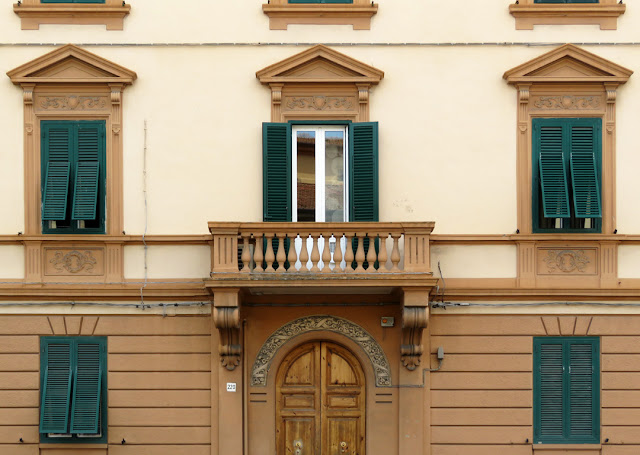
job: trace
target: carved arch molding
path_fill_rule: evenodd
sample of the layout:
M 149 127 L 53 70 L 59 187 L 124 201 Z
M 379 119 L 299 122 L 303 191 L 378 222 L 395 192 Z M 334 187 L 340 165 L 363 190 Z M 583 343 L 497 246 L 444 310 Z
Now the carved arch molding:
M 389 362 L 382 348 L 371 335 L 362 327 L 346 319 L 328 315 L 314 315 L 299 318 L 288 323 L 277 330 L 265 341 L 260 350 L 253 365 L 251 373 L 251 386 L 267 386 L 267 375 L 273 360 L 279 349 L 290 340 L 301 334 L 316 331 L 329 331 L 345 336 L 360 346 L 368 357 L 373 368 L 377 387 L 391 387 L 391 371 Z

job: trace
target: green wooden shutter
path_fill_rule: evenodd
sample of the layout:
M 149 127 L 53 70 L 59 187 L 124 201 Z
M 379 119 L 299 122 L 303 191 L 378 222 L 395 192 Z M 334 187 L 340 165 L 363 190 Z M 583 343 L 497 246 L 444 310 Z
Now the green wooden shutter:
M 378 196 L 378 123 L 373 121 L 368 123 L 351 123 L 349 129 L 349 221 L 379 221 Z
M 291 128 L 289 124 L 281 123 L 263 123 L 263 220 L 267 221 L 292 222 L 292 206 L 291 145 Z
M 568 421 L 567 436 L 571 439 L 578 439 L 585 440 L 592 439 L 596 442 L 600 442 L 599 437 L 599 355 L 598 343 L 594 340 L 585 340 L 568 342 L 569 358 L 568 379 Z
M 42 122 L 42 165 L 43 182 L 42 189 L 42 220 L 49 220 L 60 221 L 66 219 L 70 174 L 71 150 L 73 142 L 73 128 L 71 124 L 64 122 Z
M 101 345 L 97 343 L 78 342 L 77 347 L 77 354 L 76 373 L 74 378 L 73 399 L 71 414 L 71 433 L 78 434 L 99 434 L 99 422 L 102 376 L 104 374 L 101 363 Z
M 563 344 L 557 341 L 536 342 L 536 361 L 535 372 L 536 392 L 534 398 L 534 404 L 536 419 L 534 442 L 538 443 L 541 439 L 562 438 L 563 434 Z
M 599 143 L 599 128 L 592 126 L 575 126 L 571 125 L 571 134 L 570 162 L 575 216 L 579 218 L 602 218 L 600 191 L 598 179 L 598 170 L 596 154 L 600 156 Z
M 536 139 L 534 146 L 535 150 L 538 154 L 538 158 L 544 217 L 549 218 L 570 218 L 569 199 L 566 168 L 563 156 L 563 128 L 561 124 L 557 126 L 537 126 Z
M 41 368 L 44 373 L 42 384 L 42 392 L 40 422 L 40 433 L 68 433 L 69 408 L 71 395 L 73 350 L 71 340 L 43 340 L 41 354 Z
M 96 219 L 98 199 L 100 176 L 100 169 L 99 162 L 103 154 L 104 134 L 104 123 L 79 123 L 77 131 L 77 159 L 72 212 L 72 220 L 92 220 Z

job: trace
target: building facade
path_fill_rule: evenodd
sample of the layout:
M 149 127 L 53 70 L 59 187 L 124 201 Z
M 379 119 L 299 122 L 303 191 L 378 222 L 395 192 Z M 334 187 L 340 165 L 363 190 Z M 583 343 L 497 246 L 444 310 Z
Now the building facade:
M 640 192 L 640 156 L 634 135 L 640 89 L 633 73 L 639 69 L 638 9 L 613 0 L 444 2 L 331 0 L 220 1 L 22 0 L 0 12 L 2 70 L 0 128 L 0 453 L 12 455 L 557 455 L 634 455 L 640 452 L 640 213 L 634 200 Z

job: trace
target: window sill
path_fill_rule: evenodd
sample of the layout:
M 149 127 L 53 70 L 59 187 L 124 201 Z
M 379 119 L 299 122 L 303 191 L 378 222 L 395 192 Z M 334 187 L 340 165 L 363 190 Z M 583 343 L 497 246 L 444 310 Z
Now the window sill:
M 303 4 L 282 5 L 262 4 L 263 11 L 270 19 L 270 30 L 286 30 L 289 24 L 352 25 L 354 30 L 370 30 L 371 17 L 377 13 L 378 7 L 377 3 L 366 6 L 330 4 L 315 5 Z
M 626 4 L 534 4 L 511 4 L 509 8 L 510 14 L 516 18 L 516 30 L 533 30 L 534 25 L 584 25 L 595 24 L 599 25 L 601 30 L 617 30 L 617 18 L 625 12 Z
M 123 30 L 123 23 L 124 19 L 130 12 L 131 6 L 127 4 L 123 6 L 112 6 L 101 4 L 97 5 L 79 4 L 46 4 L 34 5 L 14 4 L 14 11 L 21 19 L 21 30 L 38 30 L 41 24 L 69 24 L 92 25 L 105 25 L 107 30 Z
M 588 451 L 601 450 L 603 444 L 533 444 L 532 446 L 534 451 L 556 451 L 561 450 L 568 451 L 566 450 L 577 451 Z
M 39 446 L 40 449 L 79 449 L 77 450 L 86 449 L 107 449 L 109 444 L 99 443 L 96 444 L 86 443 L 40 443 Z

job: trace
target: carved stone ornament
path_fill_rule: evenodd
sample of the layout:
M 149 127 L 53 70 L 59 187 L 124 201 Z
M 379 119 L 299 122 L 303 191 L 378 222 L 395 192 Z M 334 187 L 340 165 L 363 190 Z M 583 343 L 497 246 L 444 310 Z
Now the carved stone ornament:
M 74 250 L 64 254 L 60 251 L 55 253 L 54 258 L 49 261 L 59 273 L 65 270 L 70 273 L 75 274 L 82 271 L 88 272 L 92 270 L 97 262 L 90 251 L 81 252 L 76 250 Z
M 601 102 L 601 97 L 597 96 L 574 96 L 566 95 L 564 96 L 543 96 L 535 97 L 533 103 L 536 108 L 543 109 L 568 110 L 593 109 L 599 109 Z
M 410 306 L 403 309 L 403 325 L 401 353 L 403 364 L 407 369 L 413 371 L 420 365 L 423 352 L 422 337 L 423 330 L 428 326 L 428 307 L 412 307 Z
M 105 109 L 107 105 L 106 99 L 102 97 L 82 96 L 70 95 L 72 96 L 56 97 L 45 97 L 40 101 L 40 105 L 43 109 L 50 110 L 98 110 Z
M 353 100 L 349 97 L 338 97 L 316 96 L 311 96 L 307 97 L 285 97 L 285 103 L 286 107 L 291 110 L 316 110 L 320 111 L 327 110 L 351 110 L 353 107 Z
M 265 342 L 261 348 L 252 367 L 251 380 L 251 386 L 267 386 L 267 375 L 273 359 L 280 348 L 291 339 L 302 334 L 314 331 L 328 331 L 344 335 L 359 345 L 368 356 L 374 369 L 376 387 L 391 387 L 391 369 L 383 349 L 369 333 L 357 324 L 345 319 L 327 315 L 315 315 L 300 318 L 286 324 L 273 333 Z
M 213 314 L 214 323 L 219 332 L 220 341 L 219 344 L 219 351 L 222 365 L 228 370 L 233 371 L 240 363 L 240 358 L 242 350 L 240 342 L 240 325 L 239 308 L 235 307 L 213 307 Z
M 582 273 L 586 272 L 586 268 L 590 261 L 583 250 L 549 250 L 547 255 L 544 259 L 544 261 L 547 265 L 548 271 L 551 272 L 560 271 L 565 273 L 569 273 L 577 271 Z

